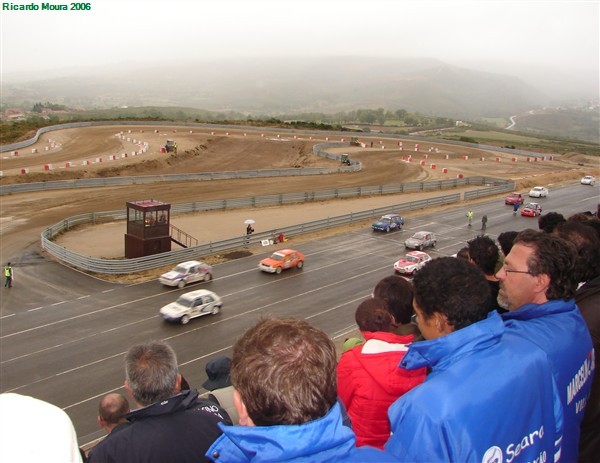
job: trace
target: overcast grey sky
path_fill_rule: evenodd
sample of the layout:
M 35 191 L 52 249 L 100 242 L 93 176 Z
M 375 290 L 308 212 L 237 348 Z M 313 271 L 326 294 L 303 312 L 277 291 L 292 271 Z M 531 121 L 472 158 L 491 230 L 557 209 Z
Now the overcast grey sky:
M 90 11 L 42 11 L 40 2 L 33 1 L 41 8 L 37 11 L 1 11 L 1 74 L 24 71 L 56 69 L 75 66 L 100 65 L 134 61 L 144 64 L 218 57 L 354 55 L 437 58 L 450 63 L 479 60 L 558 66 L 576 71 L 598 72 L 600 49 L 600 1 L 501 0 L 445 1 L 325 0 L 89 0 Z M 72 4 L 66 0 L 49 0 L 51 4 Z M 29 0 L 11 4 L 30 4 Z

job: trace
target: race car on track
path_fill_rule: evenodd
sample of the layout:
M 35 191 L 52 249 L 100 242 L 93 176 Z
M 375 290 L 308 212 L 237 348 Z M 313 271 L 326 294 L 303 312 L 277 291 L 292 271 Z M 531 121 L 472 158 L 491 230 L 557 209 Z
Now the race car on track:
M 260 261 L 258 267 L 261 271 L 280 274 L 283 270 L 295 267 L 301 269 L 304 264 L 304 255 L 296 250 L 290 249 L 284 249 L 274 252 L 271 256 Z
M 161 317 L 168 321 L 178 322 L 182 324 L 187 324 L 190 319 L 210 314 L 219 314 L 223 304 L 221 299 L 218 295 L 211 291 L 202 289 L 182 294 L 176 301 L 161 308 L 160 313 Z
M 505 205 L 513 205 L 517 203 L 522 204 L 524 203 L 524 198 L 522 194 L 518 193 L 514 192 L 516 193 L 512 193 L 505 197 Z
M 427 262 L 431 261 L 431 257 L 426 253 L 419 251 L 412 251 L 407 253 L 404 257 L 400 258 L 394 265 L 394 269 L 395 273 L 399 274 L 408 275 L 412 275 L 416 272 L 420 270 Z
M 419 250 L 419 251 L 426 247 L 435 247 L 437 240 L 435 236 L 432 232 L 424 231 L 419 231 L 405 241 L 404 246 L 408 248 Z
M 163 285 L 182 288 L 188 284 L 203 281 L 210 281 L 212 278 L 212 266 L 198 261 L 188 261 L 180 264 L 170 271 L 160 276 L 158 281 Z
M 381 217 L 381 218 L 372 224 L 372 229 L 375 231 L 382 231 L 389 232 L 393 230 L 400 230 L 404 224 L 404 219 L 400 215 L 394 214 L 388 214 Z
M 531 197 L 535 197 L 539 198 L 543 197 L 547 197 L 549 192 L 547 188 L 539 186 L 536 186 L 530 190 L 528 196 Z
M 521 215 L 524 216 L 535 217 L 541 215 L 542 211 L 542 208 L 540 204 L 531 202 L 533 203 L 527 203 L 521 210 Z
M 584 176 L 581 180 L 581 184 L 589 185 L 593 186 L 595 183 L 595 177 L 590 175 L 586 176 Z

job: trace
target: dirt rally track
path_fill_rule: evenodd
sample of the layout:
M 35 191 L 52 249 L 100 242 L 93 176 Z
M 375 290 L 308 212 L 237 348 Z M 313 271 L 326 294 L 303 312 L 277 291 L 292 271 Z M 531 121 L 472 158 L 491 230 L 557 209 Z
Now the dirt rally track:
M 575 154 L 555 157 L 553 161 L 526 162 L 522 157 L 513 163 L 511 155 L 438 143 L 421 143 L 416 153 L 414 141 L 403 140 L 401 151 L 398 139 L 373 134 L 359 138 L 368 148 L 342 147 L 329 150 L 334 153 L 349 152 L 352 158 L 361 161 L 363 168 L 360 172 L 298 177 L 148 184 L 140 185 L 25 193 L 0 196 L 0 213 L 1 262 L 16 261 L 24 249 L 38 245 L 41 230 L 65 218 L 81 213 L 125 209 L 125 202 L 150 198 L 174 203 L 334 188 L 387 184 L 463 176 L 484 175 L 518 180 L 520 189 L 527 190 L 535 184 L 550 185 L 575 179 L 588 174 L 599 175 L 597 159 Z M 231 130 L 183 127 L 149 126 L 106 126 L 63 130 L 44 134 L 36 144 L 20 151 L 18 157 L 9 152 L 1 154 L 2 184 L 96 177 L 148 175 L 293 167 L 335 167 L 338 163 L 312 154 L 312 145 L 327 141 L 325 134 L 296 135 L 271 129 L 256 131 L 232 126 Z M 203 242 L 243 235 L 243 220 L 250 217 L 257 220 L 258 231 L 411 200 L 408 194 L 393 197 L 381 197 L 282 207 L 263 211 L 227 211 L 198 214 L 197 222 L 179 226 Z M 82 254 L 100 257 L 122 257 L 124 225 L 116 232 L 114 228 L 103 225 L 68 233 L 61 237 L 61 244 Z M 178 155 L 160 153 L 168 137 L 178 143 Z M 147 151 L 134 157 L 130 154 L 145 146 Z M 412 155 L 413 163 L 402 162 L 402 156 Z M 329 141 L 340 141 L 344 136 L 329 136 Z M 99 244 L 99 250 L 94 252 L 92 242 Z M 44 171 L 44 166 L 50 164 L 53 170 Z M 29 173 L 21 175 L 21 169 L 28 169 Z M 423 159 L 425 166 L 418 165 Z

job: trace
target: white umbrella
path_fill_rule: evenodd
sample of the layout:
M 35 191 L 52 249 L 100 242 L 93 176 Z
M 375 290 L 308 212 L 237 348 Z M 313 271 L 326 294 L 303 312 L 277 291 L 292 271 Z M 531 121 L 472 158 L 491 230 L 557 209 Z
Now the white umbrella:
M 246 219 L 244 222 L 244 224 L 254 224 L 255 222 L 255 220 L 251 219 Z

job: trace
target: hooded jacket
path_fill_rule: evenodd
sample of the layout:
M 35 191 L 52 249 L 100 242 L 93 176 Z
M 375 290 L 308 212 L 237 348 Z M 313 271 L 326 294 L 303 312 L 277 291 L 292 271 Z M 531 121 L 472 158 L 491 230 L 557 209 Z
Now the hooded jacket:
M 562 460 L 568 462 L 577 462 L 580 428 L 586 404 L 589 397 L 595 366 L 595 358 L 590 333 L 573 299 L 566 301 L 559 299 L 540 304 L 527 304 L 514 311 L 503 314 L 507 330 L 533 342 L 546 352 L 551 362 L 564 413 L 564 434 L 562 444 Z
M 420 462 L 482 462 L 501 461 L 505 463 L 532 461 L 554 461 L 559 452 L 555 445 L 559 440 L 562 429 L 562 411 L 548 358 L 543 351 L 528 341 L 507 333 L 501 318 L 496 312 L 491 312 L 486 319 L 442 337 L 412 344 L 401 363 L 402 369 L 432 368 L 425 382 L 399 398 L 388 410 L 393 433 L 384 449 L 401 461 Z
M 596 462 L 600 453 L 600 424 L 600 375 L 597 371 L 598 356 L 600 353 L 600 275 L 582 285 L 576 292 L 575 297 L 577 304 L 590 332 L 595 352 L 595 374 L 592 383 L 591 392 L 581 426 L 581 432 L 579 450 L 579 462 L 587 462 L 591 463 Z
M 299 425 L 253 426 L 231 426 L 219 425 L 224 434 L 207 451 L 205 456 L 217 463 L 321 463 L 363 463 L 371 461 L 381 463 L 397 461 L 376 448 L 356 448 L 354 434 L 351 429 L 343 425 L 340 406 L 337 402 L 324 417 Z
M 387 332 L 363 332 L 366 342 L 346 352 L 342 355 L 337 367 L 338 395 L 347 409 L 356 437 L 357 446 L 368 445 L 382 449 L 390 436 L 390 427 L 387 414 L 388 408 L 397 398 L 424 381 L 427 369 L 423 368 L 412 371 L 399 369 L 398 365 L 408 349 L 408 345 L 413 341 L 413 335 L 403 336 Z
M 131 412 L 125 416 L 130 423 L 113 435 L 91 453 L 89 463 L 108 462 L 125 462 L 130 463 L 153 462 L 157 463 L 174 462 L 181 463 L 202 461 L 206 451 L 221 433 L 217 423 L 224 422 L 231 423 L 226 413 L 210 400 L 199 399 L 197 390 L 187 390 L 165 400 Z

